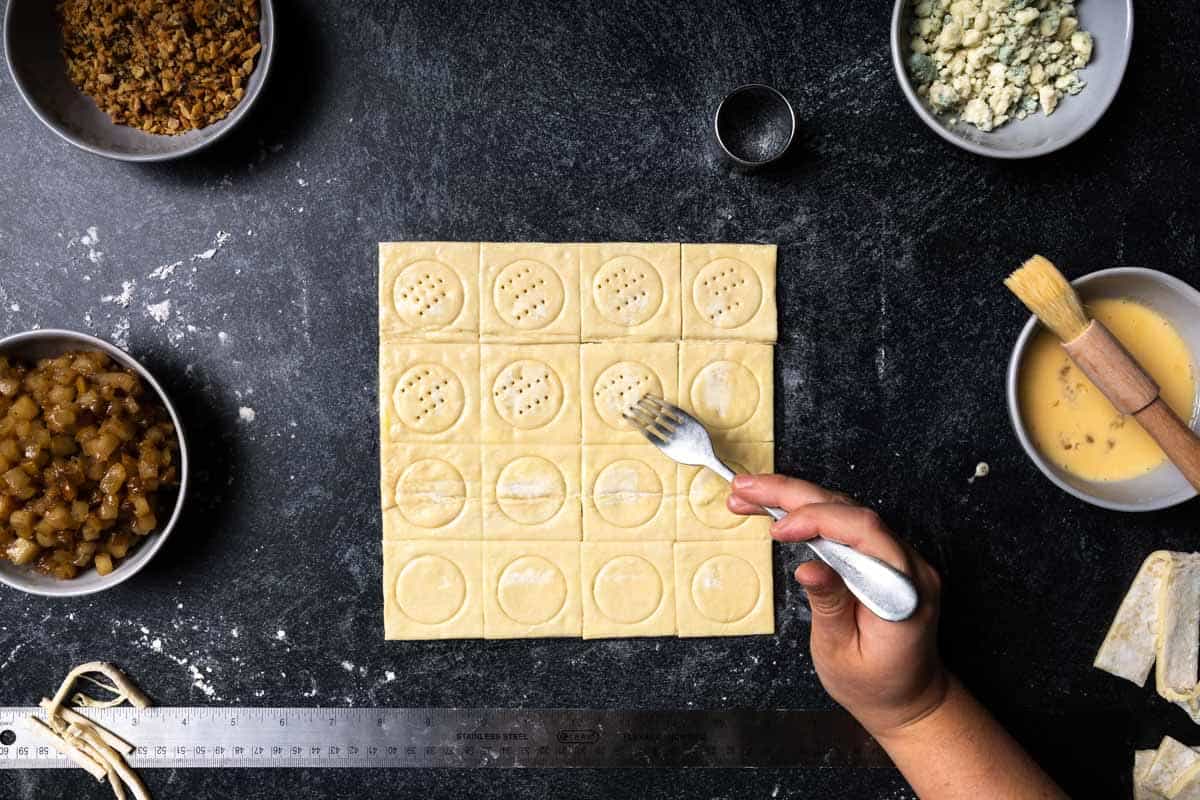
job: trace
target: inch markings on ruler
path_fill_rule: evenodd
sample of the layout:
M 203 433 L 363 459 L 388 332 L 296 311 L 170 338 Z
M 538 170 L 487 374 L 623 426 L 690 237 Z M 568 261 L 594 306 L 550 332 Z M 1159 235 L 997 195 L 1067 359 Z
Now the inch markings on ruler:
M 328 768 L 423 768 L 810 767 L 885 767 L 891 764 L 880 748 L 850 716 L 841 711 L 789 710 L 749 711 L 685 711 L 337 708 L 312 708 L 122 707 L 81 712 L 138 747 L 129 760 L 134 768 L 303 767 Z M 42 712 L 36 708 L 0 707 L 0 769 L 65 768 L 72 764 L 24 726 L 23 718 Z

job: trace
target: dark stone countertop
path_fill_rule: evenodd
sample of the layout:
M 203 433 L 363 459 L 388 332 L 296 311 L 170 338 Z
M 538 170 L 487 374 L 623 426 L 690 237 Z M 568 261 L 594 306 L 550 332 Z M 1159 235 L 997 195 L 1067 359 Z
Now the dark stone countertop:
M 1045 250 L 1072 275 L 1114 265 L 1149 265 L 1199 283 L 1196 84 L 1200 33 L 1185 10 L 1163 3 L 1138 4 L 1138 38 L 1124 88 L 1098 128 L 1064 152 L 1025 164 L 984 160 L 954 149 L 927 131 L 906 105 L 890 68 L 884 3 L 522 3 L 505 10 L 453 3 L 280 1 L 280 54 L 266 97 L 244 127 L 211 151 L 180 163 L 134 167 L 75 151 L 46 131 L 20 100 L 7 72 L 0 79 L 0 335 L 50 325 L 84 330 L 124 344 L 155 371 L 182 406 L 199 467 L 186 522 L 144 574 L 98 597 L 52 602 L 0 588 L 0 704 L 30 704 L 76 662 L 101 657 L 121 663 L 161 705 L 489 706 L 643 708 L 828 707 L 808 656 L 802 598 L 788 578 L 795 556 L 777 553 L 777 636 L 730 640 L 383 642 L 376 465 L 376 242 L 399 239 L 778 241 L 779 245 L 778 468 L 844 489 L 872 504 L 941 570 L 948 584 L 942 631 L 947 660 L 1076 797 L 1127 797 L 1132 750 L 1171 732 L 1200 742 L 1184 715 L 1152 694 L 1089 667 L 1096 648 L 1143 555 L 1155 548 L 1196 549 L 1196 505 L 1128 517 L 1078 503 L 1046 482 L 1022 453 L 1007 423 L 1002 379 L 1009 349 L 1026 315 L 998 281 L 1026 253 Z M 443 796 L 912 797 L 893 771 L 278 772 L 190 771 L 145 773 L 157 797 Z M 731 173 L 712 152 L 709 117 L 723 91 L 754 79 L 775 83 L 796 102 L 803 130 L 787 164 L 763 175 Z M 105 796 L 80 773 L 0 773 L 0 797 Z M 976 462 L 990 462 L 991 476 L 969 484 Z

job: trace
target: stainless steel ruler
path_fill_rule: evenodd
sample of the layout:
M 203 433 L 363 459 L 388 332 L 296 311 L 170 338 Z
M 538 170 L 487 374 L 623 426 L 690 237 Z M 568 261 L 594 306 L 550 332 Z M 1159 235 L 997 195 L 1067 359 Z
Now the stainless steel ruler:
M 753 711 L 685 711 L 333 708 L 263 708 L 165 707 L 140 709 L 122 708 L 81 712 L 138 747 L 129 761 L 136 768 L 290 768 L 503 768 L 734 767 L 891 766 L 883 752 L 851 717 L 840 711 L 783 710 Z M 30 714 L 43 714 L 36 708 L 0 707 L 0 769 L 57 768 L 73 766 L 21 721 Z

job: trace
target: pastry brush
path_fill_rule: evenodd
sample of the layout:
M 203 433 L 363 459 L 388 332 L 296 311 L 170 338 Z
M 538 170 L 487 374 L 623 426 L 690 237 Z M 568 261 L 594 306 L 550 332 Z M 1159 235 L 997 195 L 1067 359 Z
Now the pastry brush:
M 1044 257 L 1035 254 L 1005 280 L 1005 284 L 1061 342 L 1071 359 L 1098 388 L 1120 413 L 1133 416 L 1159 445 L 1170 460 L 1178 467 L 1190 484 L 1200 490 L 1200 439 L 1163 399 L 1156 383 L 1102 323 L 1089 319 L 1077 293 L 1055 266 Z

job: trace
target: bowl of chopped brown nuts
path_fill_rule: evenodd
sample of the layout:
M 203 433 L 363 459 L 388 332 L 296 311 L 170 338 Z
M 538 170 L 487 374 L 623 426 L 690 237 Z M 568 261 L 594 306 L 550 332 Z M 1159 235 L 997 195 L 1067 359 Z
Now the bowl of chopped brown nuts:
M 89 335 L 63 330 L 36 330 L 0 339 L 0 582 L 32 594 L 61 597 L 88 595 L 118 585 L 142 569 L 163 545 L 182 513 L 188 482 L 188 451 L 178 416 L 162 387 L 140 363 L 115 346 Z
M 20 94 L 38 118 L 63 139 L 84 150 L 119 160 L 143 162 L 168 160 L 192 154 L 223 137 L 245 117 L 263 88 L 272 61 L 274 17 L 270 0 L 9 0 L 4 21 L 4 43 L 10 71 Z

